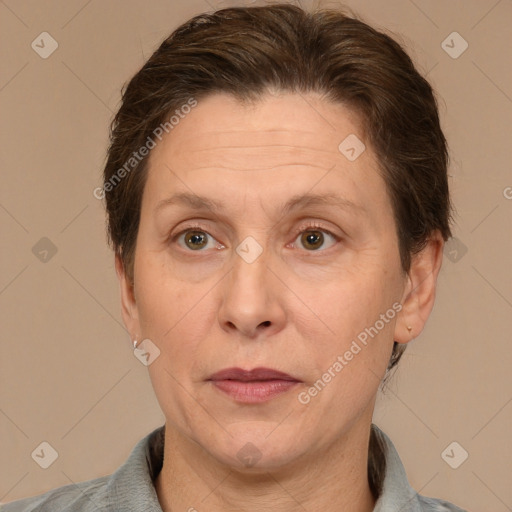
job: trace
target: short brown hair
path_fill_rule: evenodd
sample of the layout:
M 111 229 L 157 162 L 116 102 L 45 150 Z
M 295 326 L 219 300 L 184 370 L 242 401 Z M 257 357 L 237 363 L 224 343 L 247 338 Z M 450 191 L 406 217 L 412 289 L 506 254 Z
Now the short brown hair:
M 160 46 L 124 89 L 121 106 L 112 123 L 110 147 L 104 173 L 104 183 L 112 185 L 105 189 L 109 240 L 122 259 L 128 277 L 133 280 L 133 265 L 142 197 L 147 171 L 147 156 L 133 162 L 132 169 L 126 167 L 134 152 L 145 145 L 170 114 L 193 98 L 197 101 L 214 92 L 230 93 L 242 102 L 256 101 L 270 90 L 305 93 L 318 91 L 328 100 L 344 104 L 359 114 L 365 139 L 375 152 L 393 205 L 402 269 L 409 271 L 412 255 L 423 248 L 434 231 L 439 230 L 445 240 L 449 239 L 451 210 L 447 179 L 448 149 L 439 121 L 437 102 L 430 84 L 415 68 L 412 61 L 400 44 L 389 36 L 369 26 L 354 15 L 350 16 L 338 10 L 322 9 L 309 12 L 291 4 L 276 4 L 262 7 L 230 8 L 196 16 L 176 29 Z M 405 346 L 395 343 L 388 370 L 396 365 Z M 379 490 L 378 468 L 372 467 L 370 482 L 375 493 Z M 371 453 L 378 452 L 378 441 L 372 436 Z M 113 181 L 121 169 L 125 169 L 122 180 Z

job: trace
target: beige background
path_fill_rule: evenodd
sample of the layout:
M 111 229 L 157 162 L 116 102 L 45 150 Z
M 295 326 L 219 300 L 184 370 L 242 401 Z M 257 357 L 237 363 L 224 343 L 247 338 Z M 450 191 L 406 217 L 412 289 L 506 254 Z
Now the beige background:
M 218 1 L 20 1 L 0 1 L 0 38 L 3 50 L 0 80 L 2 175 L 0 198 L 1 247 L 0 274 L 1 337 L 0 366 L 0 502 L 40 493 L 55 487 L 112 473 L 126 458 L 137 440 L 164 422 L 150 384 L 145 367 L 132 355 L 130 339 L 122 324 L 113 258 L 105 242 L 103 205 L 91 193 L 101 182 L 109 121 L 118 104 L 121 87 L 172 29 L 196 13 L 231 4 Z M 511 463 L 512 401 L 511 370 L 512 254 L 512 185 L 510 132 L 512 107 L 510 0 L 453 1 L 346 1 L 371 24 L 400 34 L 410 53 L 440 94 L 443 126 L 451 147 L 451 185 L 457 212 L 454 240 L 445 255 L 436 307 L 425 332 L 410 345 L 386 394 L 379 399 L 374 421 L 392 437 L 406 467 L 411 484 L 424 495 L 442 497 L 472 511 L 512 511 Z M 59 457 L 46 471 L 36 464 L 30 454 L 44 440 L 57 450 Z M 455 440 L 470 454 L 458 469 L 450 468 L 440 454 Z M 470 44 L 467 50 L 454 60 L 440 44 L 455 30 Z M 44 60 L 30 46 L 43 30 L 58 42 L 58 49 Z M 58 251 L 44 262 L 31 250 L 42 237 L 50 239 Z

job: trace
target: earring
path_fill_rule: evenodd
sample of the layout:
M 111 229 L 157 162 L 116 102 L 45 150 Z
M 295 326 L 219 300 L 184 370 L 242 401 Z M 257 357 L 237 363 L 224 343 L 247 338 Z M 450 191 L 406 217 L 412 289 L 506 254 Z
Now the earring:
M 133 339 L 133 346 L 135 350 L 137 347 L 138 340 L 137 342 L 136 338 L 134 341 Z
M 411 326 L 407 326 L 408 331 L 411 332 L 412 331 L 412 327 Z

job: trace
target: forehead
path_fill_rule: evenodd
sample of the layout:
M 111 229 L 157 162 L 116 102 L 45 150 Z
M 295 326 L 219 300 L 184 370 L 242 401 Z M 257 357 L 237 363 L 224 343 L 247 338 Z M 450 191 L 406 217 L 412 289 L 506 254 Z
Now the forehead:
M 315 93 L 306 95 L 287 93 L 276 95 L 267 94 L 255 103 L 241 103 L 231 95 L 222 93 L 211 95 L 199 101 L 197 106 L 176 125 L 156 148 L 152 157 L 154 162 L 160 153 L 165 153 L 167 162 L 171 161 L 188 170 L 214 165 L 235 170 L 262 170 L 281 165 L 299 164 L 327 168 L 331 168 L 341 157 L 339 144 L 350 135 L 355 135 L 361 140 L 363 136 L 358 116 L 346 107 L 336 103 L 336 115 L 329 112 L 332 105 Z
M 256 201 L 264 207 L 307 192 L 322 193 L 337 191 L 347 201 L 355 204 L 372 203 L 375 208 L 388 206 L 384 183 L 378 171 L 378 166 L 371 148 L 365 144 L 358 116 L 342 105 L 328 102 L 315 95 L 289 94 L 267 95 L 254 104 L 243 104 L 229 94 L 216 94 L 199 101 L 189 114 L 185 115 L 151 152 L 149 164 L 149 173 L 144 192 L 143 205 L 148 202 L 155 205 L 171 194 L 185 192 L 209 197 L 229 204 L 243 206 Z M 348 136 L 367 147 L 356 159 L 351 160 L 340 150 Z

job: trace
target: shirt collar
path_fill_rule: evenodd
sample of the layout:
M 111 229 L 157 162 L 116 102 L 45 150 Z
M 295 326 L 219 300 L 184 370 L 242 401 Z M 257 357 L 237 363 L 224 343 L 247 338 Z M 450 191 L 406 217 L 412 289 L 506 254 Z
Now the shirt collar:
M 378 499 L 374 508 L 374 512 L 385 512 L 389 511 L 404 512 L 422 512 L 422 507 L 418 498 L 419 494 L 410 487 L 406 474 L 405 469 L 397 452 L 392 442 L 388 436 L 373 423 L 372 428 L 376 433 L 384 441 L 386 456 L 386 468 L 382 491 Z
M 109 510 L 128 512 L 162 512 L 153 482 L 161 468 L 163 463 L 163 452 L 165 425 L 158 428 L 139 441 L 124 464 L 115 472 L 109 480 L 106 491 L 110 508 L 105 508 Z

